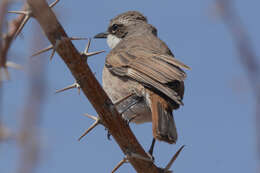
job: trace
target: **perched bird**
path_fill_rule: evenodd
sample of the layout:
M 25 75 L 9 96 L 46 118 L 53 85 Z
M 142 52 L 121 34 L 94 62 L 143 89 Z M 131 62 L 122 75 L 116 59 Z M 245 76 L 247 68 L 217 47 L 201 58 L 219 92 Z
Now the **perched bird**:
M 137 11 L 128 11 L 117 16 L 110 21 L 107 31 L 96 35 L 95 38 L 107 38 L 107 44 L 112 49 L 109 53 L 106 58 L 105 66 L 103 70 L 103 87 L 111 99 L 117 106 L 118 111 L 122 113 L 123 118 L 135 123 L 139 124 L 147 122 L 152 122 L 153 137 L 158 140 L 172 144 L 177 142 L 177 132 L 172 111 L 179 108 L 183 103 L 182 101 L 184 93 L 184 80 L 187 74 L 181 69 L 190 69 L 189 67 L 176 59 L 166 44 L 157 37 L 157 31 L 155 27 L 148 23 L 147 18 Z M 149 151 L 152 156 L 155 139 Z

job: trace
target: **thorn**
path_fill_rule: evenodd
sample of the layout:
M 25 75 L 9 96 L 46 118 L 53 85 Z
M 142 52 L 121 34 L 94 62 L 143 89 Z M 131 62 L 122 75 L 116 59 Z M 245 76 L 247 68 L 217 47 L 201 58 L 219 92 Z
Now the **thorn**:
M 86 116 L 87 116 L 87 117 L 96 121 L 96 120 L 100 118 L 95 117 L 97 116 L 90 115 L 86 113 L 82 115 Z
M 92 52 L 84 54 L 84 55 L 88 57 L 93 56 L 104 52 L 106 51 L 102 50 L 100 51 Z
M 84 51 L 85 55 L 86 54 L 88 53 L 91 42 L 91 38 L 89 38 L 88 42 Z
M 74 84 L 73 82 L 73 84 L 61 89 L 55 91 L 55 93 L 59 93 L 70 89 L 77 88 L 78 90 L 79 95 L 80 93 L 80 85 L 79 84 L 75 82 Z
M 101 124 L 101 121 L 99 117 L 94 116 L 87 114 L 83 114 L 86 116 L 96 121 L 95 122 L 78 138 L 78 142 L 79 141 L 85 136 L 93 129 L 99 124 Z
M 61 40 L 56 40 L 56 42 L 54 46 L 53 45 L 49 45 L 49 46 L 37 52 L 30 56 L 33 57 L 39 55 L 50 50 L 52 50 L 50 57 L 50 60 L 52 60 L 55 53 L 57 49 L 61 42 Z
M 61 40 L 57 40 L 55 44 L 55 46 L 51 45 L 50 45 L 47 47 L 37 52 L 30 56 L 33 57 L 39 55 L 50 50 L 52 50 L 51 57 L 50 55 L 50 59 L 51 61 L 53 57 L 55 53 L 55 52 L 62 41 L 71 40 L 86 40 L 87 38 L 69 37 L 62 37 L 62 38 Z
M 60 0 L 57 0 L 55 1 L 49 5 L 50 8 L 54 7 L 59 1 Z
M 8 13 L 11 13 L 24 15 L 28 15 L 30 13 L 27 11 L 8 11 Z
M 25 25 L 32 16 L 33 18 L 33 14 L 31 10 L 30 11 L 30 7 L 27 11 L 10 11 L 7 13 L 12 13 L 16 14 L 25 15 L 25 16 L 22 22 L 17 30 L 15 34 L 15 37 L 17 37 L 20 33 L 24 27 Z M 59 1 L 60 0 L 57 0 L 55 1 L 49 5 L 50 8 L 54 7 Z
M 113 104 L 116 105 L 117 105 L 124 101 L 130 97 L 134 95 L 134 93 L 130 93 L 130 94 L 118 100 Z
M 72 40 L 87 40 L 89 38 L 79 37 L 70 37 L 67 39 Z
M 128 162 L 129 161 L 125 158 L 123 158 L 115 167 L 112 171 L 111 173 L 115 173 L 123 164 Z
M 29 19 L 33 16 L 32 11 L 29 9 L 25 11 L 8 11 L 8 13 L 12 13 L 21 15 L 25 15 L 24 19 L 23 20 L 20 25 L 15 34 L 15 37 L 17 37 L 20 33 Z
M 19 70 L 23 70 L 23 67 L 20 65 L 10 61 L 7 61 L 6 64 L 7 67 L 13 68 Z
M 165 172 L 169 171 L 170 168 L 174 162 L 177 158 L 180 153 L 185 146 L 186 145 L 182 145 L 174 155 L 167 165 L 164 169 Z
M 39 55 L 52 49 L 53 49 L 53 45 L 49 45 L 49 46 L 37 52 L 30 56 L 33 57 Z
M 88 42 L 84 51 L 80 53 L 82 54 L 81 55 L 85 57 L 85 58 L 99 54 L 105 52 L 104 50 L 93 52 L 89 52 L 88 53 L 91 42 L 91 38 L 89 38 Z
M 25 16 L 22 22 L 16 32 L 14 37 L 16 38 L 20 33 L 24 27 L 25 25 L 32 16 L 32 13 L 30 12 L 28 12 Z
M 52 52 L 50 58 L 50 62 L 52 60 L 55 53 L 57 49 L 63 40 L 58 40 L 60 39 L 56 40 L 55 45 L 53 47 Z

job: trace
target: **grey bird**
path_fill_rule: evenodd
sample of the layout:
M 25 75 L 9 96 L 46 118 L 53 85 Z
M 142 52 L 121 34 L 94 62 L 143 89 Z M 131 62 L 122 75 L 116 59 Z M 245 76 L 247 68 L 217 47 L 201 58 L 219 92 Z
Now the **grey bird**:
M 103 70 L 103 87 L 111 99 L 113 103 L 116 103 L 118 111 L 122 113 L 122 117 L 135 123 L 139 124 L 147 122 L 152 122 L 152 127 L 153 137 L 157 140 L 164 141 L 171 144 L 177 142 L 177 132 L 172 110 L 178 109 L 183 103 L 182 101 L 184 93 L 184 81 L 186 74 L 182 69 L 190 69 L 189 67 L 176 59 L 166 44 L 157 37 L 157 31 L 155 27 L 148 23 L 147 18 L 137 11 L 128 11 L 117 16 L 110 21 L 107 31 L 96 35 L 95 38 L 107 38 L 107 43 L 112 50 L 109 53 L 106 58 L 105 66 Z M 152 153 L 155 140 L 153 139 L 152 145 L 149 151 L 151 155 Z

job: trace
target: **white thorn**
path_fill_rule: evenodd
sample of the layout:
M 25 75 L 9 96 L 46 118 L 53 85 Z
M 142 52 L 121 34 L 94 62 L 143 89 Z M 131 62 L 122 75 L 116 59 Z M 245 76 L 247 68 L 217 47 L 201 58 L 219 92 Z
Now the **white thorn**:
M 78 138 L 78 142 L 79 141 L 85 136 L 99 124 L 100 124 L 100 118 L 99 117 L 91 116 L 93 115 L 83 114 L 85 115 L 92 119 L 96 120 L 95 121 L 82 135 Z
M 24 15 L 28 15 L 30 13 L 27 11 L 8 11 L 8 13 L 20 14 Z
M 115 173 L 123 164 L 127 162 L 127 159 L 125 158 L 123 158 L 115 167 L 112 171 L 111 173 Z
M 54 7 L 59 1 L 60 0 L 57 0 L 55 1 L 49 5 L 50 8 Z
M 88 38 L 81 37 L 83 38 L 77 37 L 70 37 L 67 39 L 72 40 L 87 40 Z
M 17 37 L 24 27 L 27 22 L 30 18 L 31 17 L 28 13 L 27 16 L 26 14 L 22 22 L 17 30 L 15 34 L 15 37 Z
M 103 50 L 99 51 L 87 53 L 85 55 L 88 57 L 93 56 L 104 52 L 106 51 Z
M 177 158 L 180 153 L 184 147 L 186 145 L 182 145 L 174 155 L 165 168 L 164 171 L 167 171 L 165 172 L 169 171 L 170 168 L 174 162 Z
M 84 51 L 84 54 L 87 54 L 88 53 L 91 42 L 91 38 L 89 38 L 88 42 Z
M 77 88 L 78 88 L 79 92 L 80 90 L 80 85 L 78 83 L 74 83 L 74 84 L 68 86 L 64 88 L 58 90 L 57 89 L 55 93 L 59 93 L 70 89 Z
M 95 116 L 87 114 L 88 113 L 82 114 L 85 116 L 87 116 L 87 117 L 96 121 L 99 121 L 99 118 Z
M 49 46 L 37 52 L 30 56 L 33 57 L 39 55 L 52 49 L 53 49 L 53 45 L 49 45 Z
M 13 68 L 18 70 L 22 70 L 24 68 L 22 66 L 13 62 L 9 61 L 7 61 L 6 64 L 7 67 Z

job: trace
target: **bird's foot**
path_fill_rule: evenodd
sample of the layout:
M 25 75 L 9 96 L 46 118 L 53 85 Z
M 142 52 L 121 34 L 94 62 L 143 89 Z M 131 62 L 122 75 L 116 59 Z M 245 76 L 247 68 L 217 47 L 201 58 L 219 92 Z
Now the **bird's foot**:
M 111 140 L 111 135 L 108 129 L 106 127 L 105 130 L 107 130 L 107 139 L 110 140 Z

